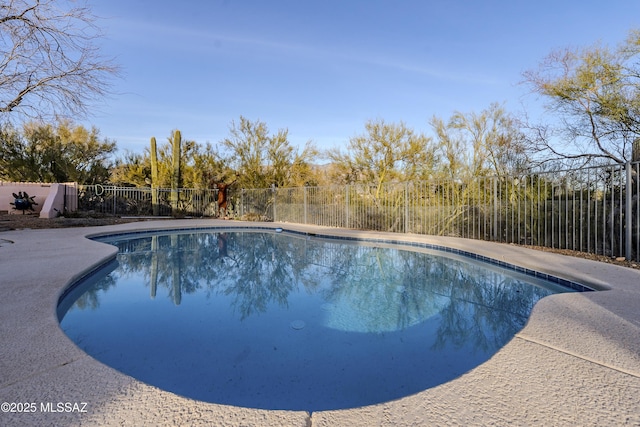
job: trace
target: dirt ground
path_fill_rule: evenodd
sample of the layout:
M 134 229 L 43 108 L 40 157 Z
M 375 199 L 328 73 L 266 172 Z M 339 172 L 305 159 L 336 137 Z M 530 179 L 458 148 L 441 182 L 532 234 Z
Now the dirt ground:
M 49 219 L 40 218 L 37 214 L 24 213 L 26 214 L 12 212 L 8 213 L 5 212 L 0 213 L 0 231 L 15 229 L 34 229 L 57 228 L 80 227 L 110 225 L 139 221 L 142 219 L 134 218 L 123 218 L 115 216 L 95 215 L 79 215 L 71 217 L 60 217 Z
M 8 213 L 0 211 L 0 231 L 15 229 L 35 229 L 54 228 L 77 227 L 112 225 L 140 221 L 144 220 L 140 218 L 123 218 L 115 216 L 99 215 L 79 215 L 72 217 L 61 217 L 49 219 L 43 219 L 34 214 Z M 640 269 L 640 262 L 628 261 L 622 259 L 618 259 L 605 256 L 569 250 L 548 248 L 535 246 L 525 246 L 533 249 L 551 252 L 608 263 L 614 264 L 630 268 Z
M 630 268 L 640 269 L 640 263 L 636 261 L 627 261 L 623 259 L 619 258 L 614 258 L 606 256 L 570 250 L 549 248 L 536 246 L 524 245 L 522 246 L 537 250 L 550 252 L 592 260 L 601 262 L 608 263 Z

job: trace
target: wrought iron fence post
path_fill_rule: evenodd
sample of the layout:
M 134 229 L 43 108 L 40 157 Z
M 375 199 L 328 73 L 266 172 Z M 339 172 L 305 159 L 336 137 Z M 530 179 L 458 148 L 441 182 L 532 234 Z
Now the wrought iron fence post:
M 243 218 L 244 216 L 244 199 L 245 189 L 243 188 L 241 189 L 240 206 L 239 212 L 240 214 L 240 218 Z
M 113 204 L 112 203 L 113 210 L 113 214 L 115 217 L 117 209 L 116 208 L 116 189 L 113 185 L 113 187 L 111 187 L 112 192 Z
M 495 176 L 492 177 L 493 185 L 493 213 L 492 238 L 494 241 L 498 241 L 498 194 L 497 190 L 498 178 Z
M 304 190 L 303 204 L 304 214 L 304 224 L 307 224 L 308 222 L 307 216 L 308 212 L 307 199 L 307 188 L 305 185 Z
M 625 217 L 625 259 L 631 261 L 632 259 L 632 210 L 632 171 L 631 162 L 627 161 L 625 165 L 625 205 L 624 213 Z
M 408 196 L 408 182 L 405 182 L 404 185 L 404 228 L 403 226 L 404 234 L 408 232 L 409 217 Z
M 273 221 L 275 222 L 277 221 L 276 216 L 276 189 L 275 184 L 272 184 L 271 189 L 272 187 L 273 203 Z
M 349 185 L 346 185 L 345 188 L 345 228 L 349 228 Z

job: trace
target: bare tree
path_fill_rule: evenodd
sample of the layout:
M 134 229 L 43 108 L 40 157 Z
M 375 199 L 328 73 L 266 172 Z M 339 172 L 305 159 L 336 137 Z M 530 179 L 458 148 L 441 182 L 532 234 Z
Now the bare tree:
M 543 97 L 548 111 L 552 113 L 553 123 L 527 125 L 531 151 L 542 154 L 540 162 L 578 162 L 586 164 L 611 161 L 622 164 L 629 160 L 638 160 L 638 146 L 640 139 L 640 50 L 640 30 L 630 31 L 628 39 L 616 49 L 596 45 L 582 49 L 566 49 L 552 53 L 535 69 L 524 73 L 525 83 L 529 85 L 534 93 Z
M 76 118 L 86 116 L 90 105 L 107 94 L 110 84 L 110 79 L 118 74 L 118 67 L 102 56 L 96 43 L 102 36 L 100 29 L 95 24 L 96 18 L 87 6 L 71 1 L 49 0 L 3 0 L 0 7 L 0 117 L 8 119 L 10 113 L 37 119 L 63 116 Z

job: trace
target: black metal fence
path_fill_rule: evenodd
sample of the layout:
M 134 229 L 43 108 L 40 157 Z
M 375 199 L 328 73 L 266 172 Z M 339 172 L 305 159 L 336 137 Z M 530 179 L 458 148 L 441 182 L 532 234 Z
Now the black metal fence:
M 278 188 L 242 191 L 239 211 L 246 216 L 266 220 L 358 229 L 449 236 L 568 249 L 630 259 L 640 260 L 640 178 L 640 163 L 624 164 L 512 176 L 477 177 L 466 180 L 434 180 L 426 182 L 389 183 L 382 186 L 356 185 L 324 187 Z
M 154 189 L 150 188 L 105 186 L 101 185 L 80 185 L 78 189 L 78 210 L 88 212 L 125 216 L 194 216 L 198 217 L 209 216 L 217 216 L 217 189 L 187 189 L 183 188 L 175 190 L 168 188 L 162 188 Z M 153 198 L 153 192 L 156 192 L 157 200 L 154 207 Z
M 466 180 L 435 180 L 424 182 L 389 183 L 379 187 L 366 185 L 232 190 L 229 194 L 229 216 L 247 220 L 276 221 L 356 229 L 449 236 L 568 249 L 640 261 L 640 163 L 624 164 L 507 176 L 476 177 Z M 217 216 L 217 189 L 161 189 L 96 186 L 78 186 L 78 210 L 118 215 L 145 216 L 151 215 L 209 217 Z M 158 197 L 154 208 L 153 190 Z

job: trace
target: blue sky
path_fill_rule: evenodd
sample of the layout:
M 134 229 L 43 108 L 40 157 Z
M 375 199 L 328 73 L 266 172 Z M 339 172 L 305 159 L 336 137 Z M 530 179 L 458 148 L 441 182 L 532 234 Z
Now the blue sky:
M 516 113 L 525 108 L 534 115 L 541 105 L 521 83 L 523 71 L 534 68 L 551 51 L 566 47 L 587 47 L 598 41 L 613 47 L 624 40 L 631 28 L 640 28 L 640 0 L 586 2 L 582 0 L 436 0 L 394 1 L 372 0 L 181 0 L 90 0 L 90 4 L 107 36 L 101 43 L 104 55 L 112 56 L 122 68 L 122 77 L 113 81 L 113 92 L 83 124 L 97 126 L 102 136 L 116 141 L 120 151 L 143 152 L 152 135 L 164 142 L 174 128 L 182 130 L 183 138 L 215 144 L 229 135 L 230 123 L 244 117 L 265 122 L 272 133 L 287 128 L 292 145 L 302 147 L 309 139 L 321 148 L 344 147 L 354 135 L 362 134 L 367 120 L 401 121 L 416 131 L 432 134 L 428 122 L 434 115 L 447 120 L 454 111 L 479 112 L 494 102 L 504 103 L 507 110 Z

